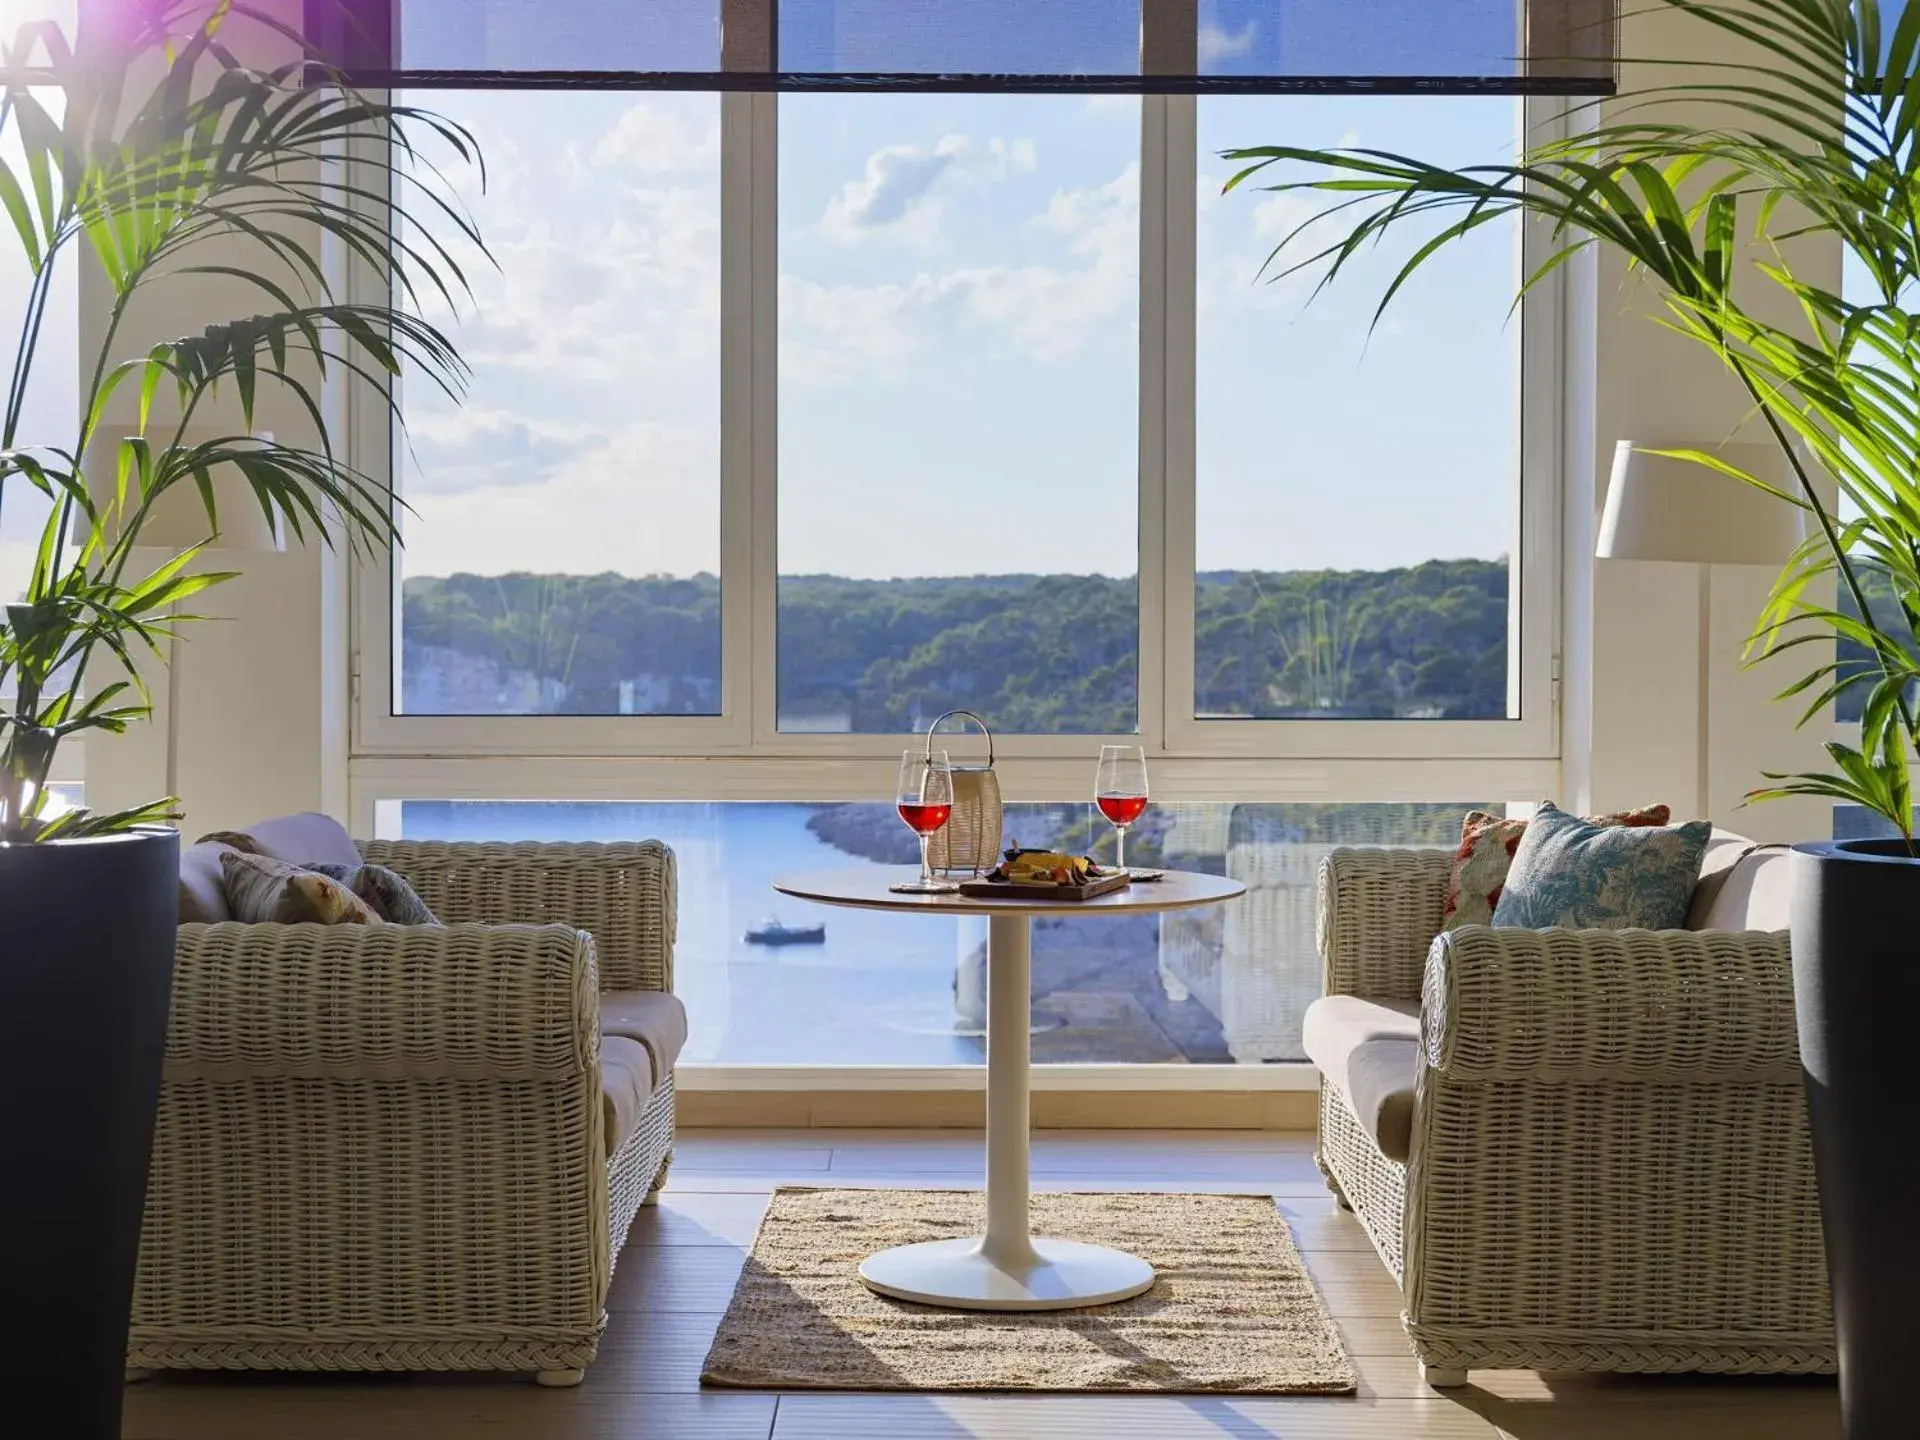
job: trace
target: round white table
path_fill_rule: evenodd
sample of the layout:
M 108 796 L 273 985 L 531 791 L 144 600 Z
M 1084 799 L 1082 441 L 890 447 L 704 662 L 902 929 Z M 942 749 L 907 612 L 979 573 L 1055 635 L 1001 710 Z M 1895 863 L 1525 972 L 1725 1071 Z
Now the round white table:
M 1083 902 L 897 894 L 888 885 L 918 875 L 915 867 L 824 870 L 776 877 L 773 887 L 782 894 L 823 904 L 904 913 L 982 916 L 989 918 L 987 1060 L 987 1229 L 983 1236 L 902 1246 L 871 1255 L 860 1267 L 861 1280 L 880 1294 L 924 1304 L 993 1311 L 1072 1309 L 1115 1302 L 1144 1292 L 1155 1275 L 1147 1262 L 1122 1251 L 1072 1240 L 1031 1235 L 1029 1216 L 1030 917 L 1034 915 L 1125 915 L 1179 910 L 1219 903 L 1245 893 L 1240 882 L 1205 874 L 1169 870 L 1160 882 L 1144 882 Z

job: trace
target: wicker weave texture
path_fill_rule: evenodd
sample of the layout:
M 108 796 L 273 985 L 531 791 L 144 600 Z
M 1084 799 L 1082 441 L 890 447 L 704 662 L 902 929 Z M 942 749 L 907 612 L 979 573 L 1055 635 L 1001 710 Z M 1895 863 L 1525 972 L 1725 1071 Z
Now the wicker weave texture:
M 1393 976 L 1413 946 L 1432 949 L 1424 977 L 1422 1060 L 1411 1157 L 1403 1171 L 1383 1158 L 1336 1090 L 1323 1094 L 1319 1143 L 1323 1165 L 1347 1195 L 1384 1258 L 1402 1273 L 1408 1331 L 1422 1360 L 1433 1366 L 1680 1372 L 1831 1371 L 1836 1363 L 1823 1248 L 1793 1024 L 1789 961 L 1784 936 L 1668 932 L 1520 932 L 1468 927 L 1435 940 L 1434 923 L 1404 914 L 1405 934 L 1384 936 L 1378 894 L 1392 889 L 1390 852 L 1335 852 L 1322 876 L 1330 905 L 1356 894 L 1371 910 L 1323 917 L 1322 936 L 1374 935 L 1390 961 L 1328 955 L 1329 975 Z M 1426 886 L 1430 873 L 1414 853 L 1404 852 L 1406 890 Z
M 1630 930 L 1612 931 L 1526 930 L 1468 926 L 1434 939 L 1422 993 L 1422 1038 L 1428 1064 L 1460 1079 L 1566 1081 L 1669 1081 L 1685 1084 L 1718 1079 L 1800 1084 L 1788 941 L 1784 934 Z
M 564 1079 L 597 1063 L 600 1045 L 595 953 L 585 933 L 563 925 L 339 926 L 228 923 L 180 926 L 166 1070 L 173 1076 L 388 1079 L 417 1078 Z
M 1380 999 L 1411 1001 L 1420 999 L 1427 951 L 1441 923 L 1452 852 L 1435 849 L 1341 847 L 1332 851 L 1320 865 L 1318 920 L 1319 945 L 1327 994 L 1362 995 Z
M 1346 1099 L 1335 1086 L 1323 1083 L 1320 1090 L 1319 1125 L 1316 1159 L 1323 1173 L 1347 1200 L 1382 1259 L 1398 1281 L 1403 1279 L 1403 1209 L 1406 1192 L 1406 1166 L 1383 1155 L 1357 1120 Z
M 559 923 L 476 924 L 451 904 L 446 928 L 224 925 L 181 927 L 167 1057 L 146 1204 L 128 1361 L 134 1367 L 303 1369 L 578 1369 L 596 1350 L 614 1255 L 672 1152 L 675 1090 L 668 1076 L 615 1156 L 606 1157 L 599 1078 L 598 978 L 592 937 Z M 524 847 L 434 847 L 490 851 L 483 866 L 510 899 L 560 890 Z M 632 857 L 613 861 L 630 879 L 579 887 L 655 905 L 673 866 L 662 846 L 558 848 L 653 850 L 649 887 L 632 881 Z M 612 935 L 652 935 L 655 977 L 670 974 L 671 903 L 649 924 L 596 914 Z M 368 857 L 403 866 L 414 858 L 406 847 L 366 845 Z M 441 893 L 404 870 L 433 905 L 464 891 L 458 881 Z M 516 863 L 537 878 L 514 882 Z
M 670 990 L 677 921 L 677 876 L 674 852 L 658 840 L 630 842 L 515 842 L 361 841 L 365 860 L 400 871 L 445 923 L 524 924 L 561 923 L 593 935 L 602 988 L 610 990 Z

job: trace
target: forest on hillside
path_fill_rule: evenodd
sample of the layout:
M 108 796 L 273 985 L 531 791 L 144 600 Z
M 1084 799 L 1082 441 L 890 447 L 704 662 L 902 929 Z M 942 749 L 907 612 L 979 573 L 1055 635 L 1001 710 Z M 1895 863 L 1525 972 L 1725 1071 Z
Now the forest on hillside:
M 1006 575 L 880 580 L 784 575 L 779 582 L 778 702 L 783 725 L 868 732 L 909 731 L 950 707 L 974 709 L 1007 732 L 1126 732 L 1136 727 L 1138 596 L 1131 576 Z M 1507 714 L 1508 567 L 1504 561 L 1458 560 L 1380 571 L 1208 572 L 1196 584 L 1196 700 L 1203 716 L 1497 718 Z M 721 594 L 717 578 L 458 574 L 407 579 L 403 594 L 403 707 L 414 713 L 712 713 L 718 699 Z

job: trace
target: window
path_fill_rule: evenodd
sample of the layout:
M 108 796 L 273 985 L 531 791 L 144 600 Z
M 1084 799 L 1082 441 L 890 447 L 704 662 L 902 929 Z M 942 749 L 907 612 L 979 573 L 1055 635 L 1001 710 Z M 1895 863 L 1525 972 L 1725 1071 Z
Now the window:
M 487 162 L 487 189 L 462 196 L 481 220 L 497 269 L 463 247 L 454 224 L 441 216 L 432 236 L 453 248 L 476 289 L 474 303 L 455 331 L 474 376 L 463 407 L 426 383 L 402 386 L 406 427 L 396 446 L 404 544 L 396 558 L 399 611 L 394 710 L 411 715 L 716 715 L 721 689 L 720 484 L 720 104 L 715 94 L 437 93 L 427 103 L 474 132 Z
M 1319 270 L 1285 273 L 1340 235 L 1331 225 L 1292 236 L 1325 202 L 1302 194 L 1220 193 L 1237 167 L 1219 152 L 1255 144 L 1358 146 L 1464 164 L 1510 159 L 1518 147 L 1519 102 L 1501 98 L 1216 97 L 1199 102 L 1194 712 L 1199 718 L 1386 719 L 1504 719 L 1513 713 L 1509 636 L 1519 496 L 1518 322 L 1506 312 L 1520 272 L 1518 222 L 1501 222 L 1434 258 L 1374 325 L 1375 306 L 1414 247 L 1410 236 L 1372 251 L 1308 305 Z M 1285 242 L 1287 259 L 1256 275 L 1261 258 Z
M 823 866 L 907 863 L 917 851 L 890 805 L 802 803 L 408 802 L 383 807 L 383 831 L 397 838 L 479 840 L 662 838 L 676 851 L 681 896 L 674 987 L 689 1009 L 688 1061 L 696 1063 L 950 1065 L 984 1060 L 985 921 L 910 917 L 781 901 L 770 888 L 775 873 Z M 1129 841 L 1130 859 L 1234 875 L 1249 886 L 1245 898 L 1205 911 L 1124 918 L 1044 917 L 1033 924 L 1032 1048 L 1038 1063 L 1257 1063 L 1300 1060 L 1301 1015 L 1322 988 L 1314 929 L 1318 861 L 1336 844 L 1454 845 L 1467 802 L 1441 805 L 1281 805 L 1175 804 L 1153 807 Z M 1111 849 L 1111 832 L 1085 802 L 1011 807 L 1008 828 L 1028 843 Z M 819 941 L 780 945 L 762 943 L 772 924 L 824 929 Z
M 1262 262 L 1312 202 L 1248 189 L 1222 196 L 1224 148 L 1279 140 L 1444 149 L 1461 160 L 1513 153 L 1523 102 L 1501 97 L 1145 97 L 838 93 L 767 95 L 435 92 L 427 100 L 473 128 L 490 160 L 491 188 L 467 195 L 500 264 L 476 267 L 477 304 L 458 330 L 476 371 L 468 405 L 405 390 L 406 437 L 394 449 L 406 544 L 361 631 L 361 648 L 398 680 L 360 712 L 362 753 L 881 756 L 949 708 L 981 711 L 1016 754 L 1065 756 L 1080 737 L 1133 733 L 1164 754 L 1551 757 L 1558 437 L 1552 409 L 1522 413 L 1556 372 L 1552 282 L 1510 311 L 1522 263 L 1518 222 L 1488 227 L 1421 273 L 1376 329 L 1372 306 L 1404 252 L 1387 247 L 1309 306 L 1310 281 L 1262 279 Z
M 10 444 L 31 448 L 54 446 L 71 450 L 79 429 L 78 294 L 73 242 L 62 251 L 49 276 L 34 361 Z M 33 557 L 50 510 L 50 502 L 16 472 L 0 483 L 0 603 L 22 596 L 31 577 Z M 34 276 L 11 225 L 0 245 L 0 329 L 9 359 L 8 381 L 13 379 L 12 357 L 28 315 Z M 50 18 L 71 28 L 71 6 L 43 2 L 14 7 L 3 38 L 10 47 L 14 40 L 13 25 Z M 10 119 L 0 139 L 0 154 L 16 177 L 28 174 L 19 147 L 15 122 Z M 58 92 L 42 89 L 34 92 L 43 103 L 57 103 Z
M 409 838 L 664 838 L 682 860 L 679 990 L 691 1008 L 695 1064 L 953 1064 L 977 1060 L 981 937 L 952 920 L 861 915 L 780 901 L 767 882 L 784 869 L 908 859 L 911 840 L 885 802 L 900 750 L 946 708 L 978 710 L 995 729 L 1011 840 L 1111 845 L 1086 805 L 1100 737 L 1135 733 L 1150 757 L 1154 800 L 1138 853 L 1246 878 L 1251 894 L 1214 912 L 1121 922 L 1050 918 L 1035 931 L 1034 1054 L 1043 1061 L 1245 1064 L 1298 1060 L 1299 1013 L 1318 992 L 1314 870 L 1330 844 L 1455 845 L 1466 796 L 1541 796 L 1558 787 L 1551 675 L 1557 625 L 1556 280 L 1510 315 L 1523 236 L 1494 226 L 1418 281 L 1378 333 L 1366 331 L 1389 252 L 1308 308 L 1303 287 L 1257 280 L 1289 211 L 1261 193 L 1220 194 L 1226 146 L 1338 140 L 1493 158 L 1515 146 L 1521 106 L 1509 99 L 811 93 L 696 96 L 513 93 L 511 125 L 490 97 L 428 96 L 478 129 L 499 183 L 475 208 L 502 265 L 464 333 L 479 374 L 464 416 L 406 397 L 409 419 L 469 435 L 482 458 L 463 472 L 417 438 L 400 594 L 378 574 L 364 587 L 358 644 L 375 674 L 393 645 L 403 704 L 362 687 L 352 784 L 361 821 Z M 644 369 L 561 367 L 564 383 L 532 375 L 534 349 L 577 321 Z M 656 426 L 686 443 L 622 470 L 621 511 L 592 486 L 610 455 L 641 456 L 627 431 Z M 572 317 L 539 297 L 612 255 L 628 269 Z M 633 242 L 655 216 L 705 216 L 697 254 Z M 474 688 L 426 706 L 411 675 L 434 647 Z M 746 936 L 772 916 L 827 929 L 821 945 L 761 946 Z M 564 458 L 514 467 L 500 453 L 521 434 Z M 640 147 L 622 164 L 592 159 L 623 131 Z
M 778 723 L 782 731 L 914 732 L 951 707 L 981 710 L 1008 733 L 1128 733 L 1138 725 L 1138 514 L 1139 100 L 1038 96 L 832 94 L 781 99 L 779 192 Z
M 16 425 L 8 444 L 28 449 L 55 447 L 71 452 L 80 428 L 78 269 L 73 241 L 59 254 L 45 279 L 44 298 L 32 369 L 19 401 Z M 0 479 L 0 606 L 23 597 L 30 582 L 37 553 L 53 504 L 16 471 Z M 10 356 L 15 352 L 32 305 L 34 276 L 12 228 L 0 245 L 0 332 Z M 80 805 L 85 743 L 70 737 L 57 751 L 49 785 L 56 807 L 44 812 Z M 8 7 L 4 40 L 11 47 L 21 24 L 50 19 L 72 34 L 73 6 L 69 0 L 39 0 Z M 17 177 L 29 175 L 19 148 L 17 122 L 12 116 L 0 134 L 0 156 Z M 0 709 L 16 694 L 16 677 L 0 674 Z M 43 104 L 61 104 L 62 96 L 53 89 L 35 89 Z

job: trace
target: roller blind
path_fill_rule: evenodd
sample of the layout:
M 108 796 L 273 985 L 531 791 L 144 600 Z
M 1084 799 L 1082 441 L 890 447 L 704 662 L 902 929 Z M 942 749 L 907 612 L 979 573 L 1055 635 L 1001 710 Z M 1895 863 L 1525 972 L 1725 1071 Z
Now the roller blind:
M 1608 93 L 1613 89 L 1616 0 L 305 0 L 308 34 L 325 56 L 359 83 L 433 87 L 829 90 L 982 90 L 1112 92 L 1265 92 Z

